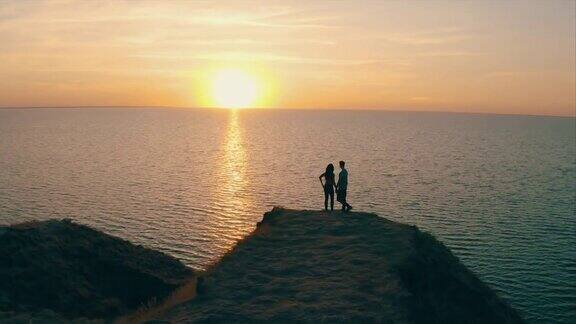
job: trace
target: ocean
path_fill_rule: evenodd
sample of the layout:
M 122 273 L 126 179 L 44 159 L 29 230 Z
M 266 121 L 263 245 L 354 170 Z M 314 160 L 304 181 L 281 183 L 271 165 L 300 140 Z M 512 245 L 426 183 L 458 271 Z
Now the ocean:
M 39 219 L 69 218 L 145 246 L 160 250 L 178 258 L 193 268 L 204 269 L 215 261 L 252 230 L 265 212 L 276 206 L 299 209 L 322 209 L 324 197 L 318 177 L 329 163 L 345 160 L 349 175 L 348 200 L 356 210 L 372 212 L 389 219 L 414 225 L 433 234 L 451 249 L 463 262 L 516 308 L 531 323 L 576 323 L 576 118 L 470 114 L 366 111 L 169 109 L 151 108 L 43 108 L 39 109 L 0 109 L 0 225 Z

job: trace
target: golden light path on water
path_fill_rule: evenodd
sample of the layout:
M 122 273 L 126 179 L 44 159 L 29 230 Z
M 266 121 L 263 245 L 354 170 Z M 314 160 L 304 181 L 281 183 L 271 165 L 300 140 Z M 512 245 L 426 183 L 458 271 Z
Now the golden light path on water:
M 228 176 L 223 178 L 228 182 L 226 184 L 230 191 L 234 199 L 238 199 L 237 194 L 242 187 L 246 187 L 247 178 L 245 176 L 245 172 L 246 154 L 242 137 L 242 132 L 239 123 L 239 114 L 237 110 L 234 109 L 230 110 L 229 119 L 225 143 L 224 146 L 225 157 L 223 163 L 223 170 Z M 239 206 L 243 206 L 246 204 L 242 204 Z
M 240 123 L 239 111 L 230 108 L 226 133 L 222 145 L 222 157 L 219 167 L 219 177 L 220 181 L 216 186 L 220 199 L 218 203 L 222 207 L 222 212 L 229 217 L 236 216 L 231 222 L 237 223 L 236 226 L 231 226 L 227 228 L 228 232 L 226 236 L 234 241 L 245 235 L 246 231 L 244 217 L 252 204 L 250 197 L 246 190 L 249 186 L 249 179 L 246 175 L 247 154 L 245 150 L 245 146 L 242 129 Z

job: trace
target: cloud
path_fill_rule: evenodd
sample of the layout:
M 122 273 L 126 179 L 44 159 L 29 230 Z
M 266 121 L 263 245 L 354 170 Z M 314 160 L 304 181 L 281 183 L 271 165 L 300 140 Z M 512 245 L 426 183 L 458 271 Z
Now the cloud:
M 478 56 L 485 55 L 484 53 L 467 51 L 434 51 L 430 52 L 423 52 L 414 54 L 414 56 L 419 57 L 459 57 Z
M 296 19 L 297 20 L 271 21 L 267 19 L 262 19 L 241 15 L 225 15 L 220 14 L 210 17 L 198 17 L 191 20 L 195 23 L 216 26 L 242 26 L 257 27 L 278 28 L 301 29 L 328 29 L 339 28 L 339 26 L 335 25 L 315 23 L 305 21 Z
M 411 97 L 410 100 L 412 101 L 425 102 L 433 100 L 433 98 L 425 96 L 420 96 L 416 97 Z
M 171 60 L 202 60 L 224 62 L 273 62 L 318 65 L 343 66 L 353 66 L 383 64 L 398 65 L 409 65 L 409 61 L 403 60 L 379 59 L 360 59 L 351 58 L 347 59 L 329 58 L 323 58 L 285 55 L 272 53 L 251 52 L 225 51 L 221 52 L 190 55 L 181 55 L 168 52 L 151 54 L 136 54 L 135 57 L 152 59 Z
M 223 10 L 219 10 L 201 11 L 191 19 L 195 23 L 216 26 L 241 26 L 258 27 L 277 28 L 300 29 L 312 28 L 315 29 L 338 28 L 339 26 L 332 24 L 326 24 L 326 22 L 335 20 L 338 17 L 330 16 L 312 16 L 304 10 L 296 10 L 290 7 L 266 7 L 253 10 L 238 9 L 229 11 Z
M 37 2 L 17 2 L 5 4 L 0 8 L 0 24 L 13 20 L 21 24 L 72 24 L 137 22 L 162 23 L 214 26 L 243 26 L 281 28 L 337 28 L 338 26 L 324 23 L 338 18 L 333 16 L 313 16 L 304 10 L 298 10 L 285 6 L 264 6 L 229 8 L 224 5 L 208 10 L 202 8 L 206 5 L 184 2 L 171 2 L 163 5 L 159 2 L 152 1 L 147 3 L 149 5 L 136 7 L 130 2 L 114 2 L 108 5 L 95 2 L 73 1 L 51 1 L 39 6 Z
M 460 28 L 442 28 L 430 31 L 423 31 L 408 33 L 401 33 L 393 34 L 381 37 L 383 39 L 390 42 L 406 45 L 418 46 L 421 45 L 440 45 L 445 44 L 458 43 L 471 38 L 471 34 L 464 33 Z
M 515 79 L 517 80 L 529 78 L 530 76 L 541 75 L 541 72 L 536 73 L 531 71 L 516 71 L 501 70 L 497 71 L 494 71 L 483 74 L 481 78 L 488 80 L 492 82 L 496 81 L 505 80 L 509 81 Z
M 276 39 L 272 40 L 262 39 L 240 38 L 196 38 L 193 36 L 181 36 L 183 37 L 141 38 L 126 38 L 122 41 L 138 44 L 148 44 L 156 46 L 154 47 L 169 45 L 173 45 L 181 47 L 192 46 L 225 46 L 229 45 L 234 46 L 240 46 L 244 45 L 249 46 L 253 45 L 266 46 L 281 46 L 304 45 L 333 46 L 337 44 L 336 41 L 317 39 L 296 38 L 294 39 Z

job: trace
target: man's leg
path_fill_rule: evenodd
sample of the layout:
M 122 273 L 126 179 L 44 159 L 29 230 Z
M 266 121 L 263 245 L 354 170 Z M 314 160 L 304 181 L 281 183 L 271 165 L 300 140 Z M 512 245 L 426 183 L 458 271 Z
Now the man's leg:
M 348 211 L 353 208 L 352 207 L 352 206 L 347 203 L 347 191 L 344 190 L 342 193 L 342 211 Z

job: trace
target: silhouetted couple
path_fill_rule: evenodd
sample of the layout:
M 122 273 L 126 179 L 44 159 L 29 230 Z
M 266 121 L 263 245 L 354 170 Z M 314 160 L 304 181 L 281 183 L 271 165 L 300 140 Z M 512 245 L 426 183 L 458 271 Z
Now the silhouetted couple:
M 332 211 L 334 208 L 334 193 L 336 188 L 337 201 L 342 204 L 342 211 L 348 211 L 352 209 L 351 205 L 347 203 L 346 198 L 347 193 L 348 177 L 348 173 L 345 167 L 345 162 L 340 160 L 339 165 L 341 169 L 338 178 L 338 182 L 335 181 L 334 166 L 330 163 L 326 168 L 326 172 L 319 176 L 321 182 L 324 189 L 325 200 L 324 204 L 325 206 L 325 210 L 328 210 L 328 201 L 330 198 L 330 207 Z M 322 182 L 322 178 L 324 178 L 326 182 Z

